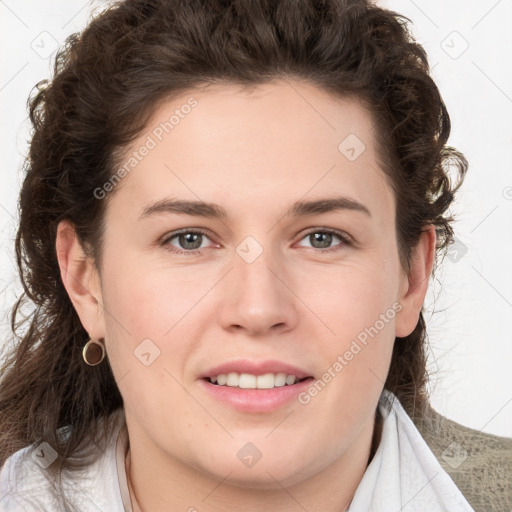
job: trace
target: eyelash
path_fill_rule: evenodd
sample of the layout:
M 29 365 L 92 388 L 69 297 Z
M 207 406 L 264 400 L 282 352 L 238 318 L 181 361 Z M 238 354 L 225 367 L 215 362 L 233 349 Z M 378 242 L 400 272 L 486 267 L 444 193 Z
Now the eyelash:
M 187 228 L 174 232 L 162 239 L 160 245 L 172 253 L 180 255 L 202 255 L 203 253 L 201 249 L 190 250 L 188 251 L 176 249 L 175 247 L 170 245 L 170 241 L 181 234 L 200 234 L 209 238 L 209 234 L 205 231 L 200 229 L 188 229 Z M 320 249 L 312 248 L 314 251 L 322 253 L 331 253 L 340 250 L 344 247 L 353 245 L 353 241 L 346 233 L 330 229 L 312 228 L 303 235 L 302 239 L 313 233 L 318 233 L 334 235 L 340 239 L 342 243 L 333 247 L 325 249 Z

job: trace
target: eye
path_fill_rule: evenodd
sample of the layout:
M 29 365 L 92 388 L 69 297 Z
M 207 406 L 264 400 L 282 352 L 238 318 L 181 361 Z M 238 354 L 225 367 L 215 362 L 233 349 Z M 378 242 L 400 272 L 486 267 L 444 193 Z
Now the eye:
M 346 233 L 335 230 L 317 228 L 313 228 L 301 239 L 303 240 L 307 238 L 311 243 L 310 247 L 321 250 L 319 252 L 331 252 L 343 249 L 343 247 L 352 245 L 351 238 Z M 333 238 L 338 238 L 342 242 L 332 247 L 330 246 L 333 241 Z
M 201 249 L 207 248 L 203 245 L 204 237 L 208 238 L 208 234 L 204 231 L 200 230 L 184 229 L 168 235 L 161 241 L 161 245 L 170 251 L 178 254 L 197 255 L 201 254 Z M 170 242 L 175 239 L 177 240 L 178 247 Z
M 208 233 L 202 230 L 184 229 L 172 233 L 166 237 L 159 243 L 166 249 L 176 254 L 193 255 L 198 255 L 202 254 L 201 249 L 209 248 L 203 244 L 204 239 L 209 238 Z M 318 249 L 318 252 L 326 253 L 340 250 L 344 247 L 352 245 L 352 240 L 346 233 L 335 230 L 318 228 L 311 228 L 301 240 L 308 239 L 313 249 Z M 331 248 L 332 241 L 336 238 L 342 242 L 332 247 Z M 175 243 L 171 242 L 176 239 Z

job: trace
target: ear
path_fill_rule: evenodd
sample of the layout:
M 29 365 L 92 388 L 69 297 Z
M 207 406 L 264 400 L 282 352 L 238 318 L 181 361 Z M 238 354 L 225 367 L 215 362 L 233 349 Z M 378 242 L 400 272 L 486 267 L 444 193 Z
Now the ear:
M 91 257 L 86 255 L 78 238 L 73 225 L 68 221 L 62 221 L 58 224 L 56 238 L 56 252 L 62 281 L 84 328 L 91 338 L 101 339 L 105 337 L 105 330 L 103 312 L 103 300 L 102 300 L 100 275 Z
M 436 234 L 434 225 L 430 225 L 422 231 L 417 245 L 414 249 L 412 254 L 409 273 L 404 275 L 398 300 L 402 307 L 396 317 L 395 330 L 396 337 L 405 337 L 412 333 L 418 323 L 420 314 L 424 301 L 427 290 L 430 277 L 435 259 L 436 249 Z

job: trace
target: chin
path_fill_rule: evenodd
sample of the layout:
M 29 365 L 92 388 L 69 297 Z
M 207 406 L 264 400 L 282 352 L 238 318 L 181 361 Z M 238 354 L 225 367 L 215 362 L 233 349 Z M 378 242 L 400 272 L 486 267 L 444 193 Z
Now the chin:
M 301 458 L 300 462 L 303 466 L 298 468 L 298 460 L 292 460 L 281 457 L 279 452 L 275 451 L 273 457 L 262 455 L 260 459 L 251 466 L 247 466 L 237 458 L 233 461 L 232 457 L 220 464 L 216 464 L 215 467 L 203 467 L 203 470 L 207 472 L 213 480 L 221 481 L 226 484 L 247 489 L 263 490 L 278 489 L 295 485 L 312 476 L 311 471 L 312 466 Z M 292 449 L 291 453 L 299 453 L 300 451 Z

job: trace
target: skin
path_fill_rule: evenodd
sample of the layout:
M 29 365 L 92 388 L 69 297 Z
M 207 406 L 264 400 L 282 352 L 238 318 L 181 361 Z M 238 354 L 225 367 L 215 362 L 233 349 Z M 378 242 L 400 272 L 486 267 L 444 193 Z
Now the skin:
M 259 511 L 268 507 L 275 511 L 344 511 L 366 471 L 374 425 L 374 415 L 389 367 L 395 336 L 405 337 L 416 328 L 435 254 L 435 232 L 432 226 L 425 229 L 414 252 L 409 274 L 400 265 L 395 230 L 395 198 L 377 159 L 371 115 L 355 100 L 336 98 L 308 83 L 280 81 L 246 91 L 231 83 L 194 90 L 161 104 L 127 155 L 142 145 L 155 127 L 193 96 L 199 103 L 122 181 L 108 199 L 102 265 L 99 271 L 83 251 L 69 222 L 60 223 L 56 243 L 62 278 L 83 325 L 92 338 L 104 338 L 108 356 L 124 402 L 131 447 L 129 476 L 142 510 Z M 201 388 L 198 376 L 210 367 L 236 358 L 281 360 L 303 368 L 318 378 L 348 349 L 355 338 L 398 302 L 402 310 L 305 406 L 295 400 L 275 411 L 257 414 L 241 412 L 212 398 Z M 215 202 L 227 209 L 228 217 L 222 220 L 166 212 L 138 219 L 146 206 L 167 198 Z M 365 205 L 371 215 L 347 209 L 292 218 L 284 215 L 294 201 L 327 198 L 337 195 L 347 196 Z M 175 254 L 171 250 L 194 251 L 176 236 L 161 246 L 157 241 L 181 228 L 202 228 L 211 234 L 201 238 L 201 254 Z M 337 148 L 349 134 L 356 134 L 366 147 L 357 159 L 351 162 Z M 351 246 L 335 236 L 323 245 L 305 231 L 309 228 L 340 230 L 355 240 Z M 146 367 L 133 352 L 148 337 L 159 348 L 161 355 Z M 264 251 L 250 264 L 235 251 L 247 236 L 253 237 Z M 263 455 L 250 469 L 240 462 L 236 453 L 250 441 Z

